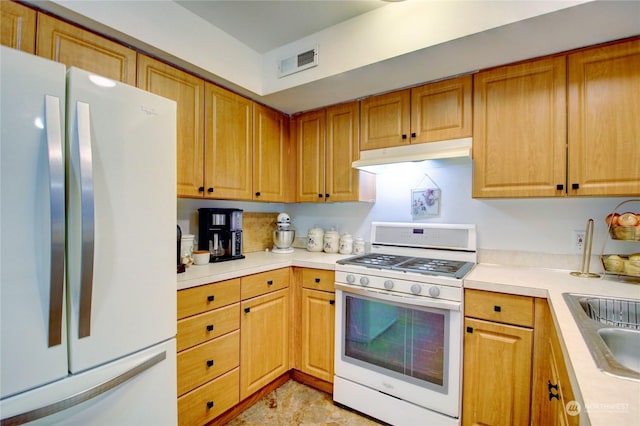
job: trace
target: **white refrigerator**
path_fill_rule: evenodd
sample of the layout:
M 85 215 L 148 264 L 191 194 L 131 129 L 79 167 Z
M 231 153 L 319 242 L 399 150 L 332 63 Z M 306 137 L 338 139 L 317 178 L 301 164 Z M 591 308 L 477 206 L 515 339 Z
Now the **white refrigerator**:
M 144 91 L 73 68 L 2 46 L 0 52 L 1 231 L 0 264 L 0 417 L 2 426 L 24 423 L 94 425 L 173 425 L 177 423 L 176 378 L 176 235 L 176 103 Z

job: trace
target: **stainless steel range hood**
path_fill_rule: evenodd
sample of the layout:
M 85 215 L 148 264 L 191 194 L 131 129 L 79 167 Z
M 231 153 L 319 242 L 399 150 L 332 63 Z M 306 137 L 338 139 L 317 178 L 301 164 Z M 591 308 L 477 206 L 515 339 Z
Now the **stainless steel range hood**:
M 385 171 L 389 165 L 401 163 L 415 162 L 419 162 L 427 160 L 440 159 L 462 158 L 471 159 L 472 138 L 462 138 L 456 139 L 395 147 L 361 151 L 359 160 L 353 162 L 351 167 L 356 168 L 372 173 L 381 173 Z

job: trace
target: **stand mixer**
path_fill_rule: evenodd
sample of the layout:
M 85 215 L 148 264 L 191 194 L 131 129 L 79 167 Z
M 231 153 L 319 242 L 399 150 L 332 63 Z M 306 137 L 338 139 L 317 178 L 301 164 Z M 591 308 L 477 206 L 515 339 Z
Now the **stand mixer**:
M 291 217 L 286 213 L 284 212 L 277 215 L 276 229 L 273 232 L 273 238 L 274 246 L 272 250 L 273 253 L 293 253 L 292 243 L 293 243 L 295 236 L 295 231 L 291 227 Z

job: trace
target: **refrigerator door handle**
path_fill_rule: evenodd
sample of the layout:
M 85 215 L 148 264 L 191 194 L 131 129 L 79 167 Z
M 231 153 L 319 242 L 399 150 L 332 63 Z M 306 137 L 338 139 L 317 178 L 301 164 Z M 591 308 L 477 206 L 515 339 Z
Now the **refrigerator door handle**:
M 60 103 L 60 98 L 46 94 L 45 99 L 45 113 L 46 135 L 49 165 L 50 227 L 51 250 L 50 255 L 50 281 L 48 347 L 53 347 L 62 344 L 64 284 L 65 229 L 65 184 L 62 133 Z
M 166 359 L 166 351 L 163 351 L 150 357 L 128 370 L 103 382 L 48 405 L 9 417 L 1 420 L 0 426 L 8 426 L 19 425 L 52 415 L 94 398 L 108 391 L 141 374 L 150 368 Z
M 82 222 L 81 229 L 82 248 L 81 253 L 81 265 L 79 315 L 79 327 L 78 334 L 79 338 L 90 336 L 93 281 L 94 239 L 95 227 L 94 204 L 94 188 L 91 137 L 90 107 L 88 103 L 78 101 L 76 105 L 79 159 L 80 163 L 80 197 Z

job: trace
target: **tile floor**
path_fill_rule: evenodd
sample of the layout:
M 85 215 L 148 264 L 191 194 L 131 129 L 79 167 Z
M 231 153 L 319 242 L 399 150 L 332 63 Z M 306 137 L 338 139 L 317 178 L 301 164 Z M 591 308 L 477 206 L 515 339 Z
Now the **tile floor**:
M 334 405 L 330 395 L 299 383 L 293 380 L 289 381 L 267 395 L 240 415 L 227 424 L 231 426 L 250 425 L 308 425 L 338 425 L 361 426 L 374 426 L 382 424 L 351 411 Z

